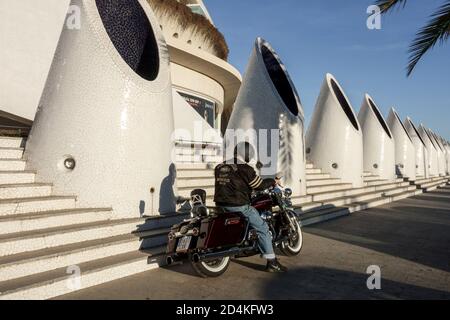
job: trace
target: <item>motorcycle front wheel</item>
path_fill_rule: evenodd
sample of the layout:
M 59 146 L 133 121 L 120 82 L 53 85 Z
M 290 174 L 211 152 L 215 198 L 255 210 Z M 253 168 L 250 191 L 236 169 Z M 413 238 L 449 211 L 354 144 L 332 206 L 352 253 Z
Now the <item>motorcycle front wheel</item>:
M 211 260 L 195 262 L 191 260 L 191 264 L 194 270 L 201 276 L 206 278 L 209 277 L 217 277 L 221 275 L 228 269 L 230 262 L 230 257 L 222 257 L 224 258 L 219 258 Z
M 288 256 L 295 256 L 299 254 L 302 248 L 303 243 L 303 239 L 302 232 L 300 225 L 297 219 L 294 213 L 294 215 L 290 215 L 290 218 L 294 225 L 296 230 L 293 232 L 295 232 L 295 236 L 288 240 L 282 243 L 282 244 L 281 248 L 282 252 Z

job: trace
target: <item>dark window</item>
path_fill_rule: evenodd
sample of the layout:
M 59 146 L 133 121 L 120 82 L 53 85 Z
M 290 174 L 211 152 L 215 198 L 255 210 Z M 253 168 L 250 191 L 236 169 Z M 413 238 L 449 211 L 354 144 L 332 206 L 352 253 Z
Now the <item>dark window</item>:
M 271 50 L 264 45 L 262 45 L 261 50 L 263 60 L 265 64 L 267 70 L 272 81 L 284 103 L 291 113 L 297 116 L 299 112 L 297 102 L 295 90 L 291 85 L 285 72 L 282 68 L 278 60 L 271 51 Z
M 359 128 L 358 123 L 351 107 L 349 103 L 342 92 L 337 84 L 334 80 L 335 79 L 331 79 L 331 85 L 334 93 L 340 105 L 346 114 L 348 118 L 354 127 L 355 129 L 359 131 Z
M 96 0 L 96 4 L 103 23 L 110 39 L 118 52 L 131 69 L 143 78 L 150 81 L 155 79 L 159 72 L 159 55 L 157 43 L 152 27 L 143 9 L 138 1 L 106 0 Z
M 400 119 L 399 115 L 394 111 L 394 113 L 397 119 L 401 125 L 403 127 L 404 131 L 411 142 L 412 142 L 412 140 L 403 123 Z
M 392 139 L 392 137 L 389 129 L 383 117 L 380 113 L 374 102 L 373 103 L 372 99 L 368 98 L 369 103 L 378 120 L 382 126 L 388 136 Z

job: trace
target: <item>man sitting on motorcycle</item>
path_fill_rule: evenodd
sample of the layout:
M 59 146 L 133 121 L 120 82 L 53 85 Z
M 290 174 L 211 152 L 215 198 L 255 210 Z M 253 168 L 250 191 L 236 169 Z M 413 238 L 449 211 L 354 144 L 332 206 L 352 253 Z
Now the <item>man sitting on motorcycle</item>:
M 251 227 L 255 229 L 258 235 L 258 244 L 263 258 L 267 259 L 266 271 L 271 272 L 284 272 L 288 269 L 279 263 L 275 255 L 272 243 L 272 238 L 267 223 L 261 218 L 259 213 L 255 208 L 251 206 L 251 194 L 253 190 L 260 191 L 267 189 L 278 184 L 278 179 L 263 179 L 257 175 L 256 171 L 248 164 L 254 156 L 254 148 L 247 142 L 237 144 L 234 150 L 234 159 L 226 161 L 215 168 L 215 193 L 214 200 L 217 206 L 221 207 L 228 212 L 241 212 L 248 220 Z

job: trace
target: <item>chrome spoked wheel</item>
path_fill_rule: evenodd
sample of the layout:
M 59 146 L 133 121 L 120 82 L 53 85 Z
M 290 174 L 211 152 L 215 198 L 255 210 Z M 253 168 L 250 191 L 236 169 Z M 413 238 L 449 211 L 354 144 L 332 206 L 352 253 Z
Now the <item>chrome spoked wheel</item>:
M 290 231 L 290 238 L 282 244 L 282 251 L 287 255 L 291 256 L 298 255 L 302 249 L 303 241 L 302 231 L 299 223 L 296 217 L 294 216 L 290 216 L 290 218 L 295 229 Z

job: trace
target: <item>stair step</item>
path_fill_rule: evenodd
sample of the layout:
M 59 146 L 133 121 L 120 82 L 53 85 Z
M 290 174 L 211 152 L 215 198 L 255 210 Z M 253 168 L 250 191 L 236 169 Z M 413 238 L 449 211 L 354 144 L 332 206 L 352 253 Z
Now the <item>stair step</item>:
M 381 180 L 365 181 L 365 185 L 368 186 L 374 186 L 383 185 L 389 183 L 399 183 L 404 182 L 404 179 L 402 178 L 397 178 L 393 180 Z
M 438 180 L 440 181 L 436 181 L 429 183 L 421 185 L 420 184 L 420 189 L 421 189 L 425 192 L 436 190 L 438 187 L 443 186 L 448 182 L 445 180 Z
M 25 213 L 41 212 L 55 210 L 59 210 L 70 209 L 75 208 L 76 202 L 76 198 L 73 196 L 51 196 L 47 197 L 35 197 L 31 198 L 11 199 L 0 199 L 0 217 L 10 215 L 27 214 Z
M 292 196 L 292 198 L 291 199 L 294 206 L 300 206 L 305 203 L 309 203 L 312 202 L 312 197 L 311 195 L 307 195 L 301 196 L 295 195 L 297 196 Z
M 433 182 L 442 180 L 442 178 L 440 177 L 430 177 L 432 178 L 428 178 L 418 179 L 412 182 L 415 184 L 418 185 L 431 183 Z
M 26 166 L 26 161 L 17 159 L 0 159 L 0 171 L 24 171 Z
M 373 175 L 372 172 L 364 171 L 363 173 L 363 177 L 372 176 Z
M 74 209 L 25 214 L 15 215 L 11 215 L 0 217 L 0 235 L 10 234 L 22 232 L 26 232 L 35 230 L 53 228 L 92 222 L 105 221 L 110 220 L 112 213 L 111 208 L 99 208 L 97 209 Z
M 187 178 L 191 179 L 198 178 L 206 178 L 204 177 L 210 178 L 214 178 L 214 170 L 210 170 L 204 169 L 200 170 L 196 170 L 190 169 L 192 170 L 178 170 L 177 173 L 177 178 L 180 179 Z
M 177 179 L 177 186 L 180 188 L 185 188 L 189 187 L 196 188 L 203 186 L 214 185 L 215 181 L 213 176 L 209 178 L 183 178 Z
M 370 192 L 379 192 L 393 189 L 394 188 L 401 188 L 410 186 L 409 182 L 394 183 L 391 182 L 380 185 L 360 188 L 349 188 L 338 190 L 317 193 L 313 194 L 313 201 L 318 202 L 325 202 L 333 199 L 351 196 L 353 196 Z
M 350 189 L 352 188 L 352 184 L 348 183 L 341 183 L 339 184 L 335 184 L 319 186 L 308 187 L 307 189 L 307 193 L 313 195 L 318 193 L 322 193 L 327 192 L 339 190 Z
M 214 163 L 180 163 L 176 164 L 177 171 L 184 170 L 213 170 L 216 166 L 218 164 Z
M 318 174 L 322 173 L 322 169 L 318 168 L 312 168 L 308 169 L 307 167 L 306 172 L 307 176 L 309 174 Z
M 314 169 L 314 165 L 311 163 L 306 163 L 306 169 Z
M 383 197 L 385 197 L 402 192 L 408 191 L 412 191 L 416 190 L 416 186 L 408 186 L 410 185 L 402 187 L 396 187 L 385 190 L 381 190 L 368 192 L 360 193 L 354 195 L 346 196 L 326 201 L 324 201 L 324 204 L 331 204 L 335 206 L 341 206 L 350 205 L 354 203 L 364 202 Z
M 343 216 L 349 215 L 354 212 L 360 211 L 375 207 L 422 193 L 422 190 L 402 191 L 402 190 L 396 192 L 389 196 L 376 197 L 352 203 L 345 206 L 337 206 L 313 209 L 306 213 L 300 213 L 299 219 L 302 226 L 306 226 L 323 222 Z M 410 187 L 405 190 L 412 190 Z M 300 211 L 296 209 L 296 213 Z
M 410 186 L 410 183 L 401 181 L 402 182 L 391 182 L 380 184 L 375 185 L 367 187 L 368 188 L 375 188 L 376 191 L 381 191 L 390 189 L 394 187 L 396 187 L 398 188 Z
M 73 271 L 65 267 L 54 270 L 33 275 L 0 283 L 0 299 L 49 299 L 81 289 L 90 287 L 136 274 L 156 268 L 162 263 L 163 255 L 160 254 L 163 248 L 157 248 L 145 252 L 133 251 L 100 259 L 79 264 L 76 269 L 82 270 L 78 279 L 81 286 L 76 286 L 74 279 Z
M 341 183 L 341 179 L 335 178 L 327 178 L 325 179 L 307 180 L 306 182 L 307 188 L 312 187 L 318 186 L 322 186 L 337 185 Z
M 82 242 L 34 251 L 7 256 L 0 257 L 0 282 L 47 271 L 67 266 L 79 264 L 84 262 L 102 258 L 139 249 L 139 238 L 131 233 L 128 234 Z
M 26 198 L 41 197 L 46 197 L 51 195 L 52 189 L 52 184 L 40 183 L 25 183 L 23 184 L 8 184 L 0 185 L 0 199 Z
M 306 180 L 308 181 L 315 180 L 326 179 L 331 178 L 331 175 L 327 173 L 307 173 L 306 176 Z
M 401 200 L 407 198 L 423 193 L 423 192 L 424 191 L 415 189 L 416 190 L 410 191 L 412 190 L 400 192 L 393 194 L 390 196 L 391 200 L 391 202 L 393 202 Z
M 175 155 L 174 159 L 176 163 L 180 164 L 181 163 L 220 163 L 224 161 L 222 156 L 194 155 L 195 156 L 189 155 Z
M 0 137 L 0 148 L 23 148 L 25 145 L 25 141 L 27 141 L 23 138 L 11 137 Z
M 382 179 L 381 180 L 379 176 L 375 176 L 376 175 L 372 176 L 364 176 L 363 181 L 364 179 L 364 182 L 382 181 L 387 181 L 389 180 Z
M 0 147 L 0 159 L 21 159 L 23 155 L 23 148 L 4 148 Z
M 139 250 L 146 250 L 163 245 L 166 246 L 169 228 L 154 228 L 146 231 L 131 233 L 75 243 L 65 245 L 12 255 L 0 257 L 0 281 L 5 281 L 68 266 L 82 263 L 128 252 Z M 167 220 L 165 219 L 153 219 L 156 220 Z M 170 221 L 176 223 L 180 221 Z M 151 225 L 155 227 L 155 223 Z
M 85 241 L 92 240 L 130 233 L 137 228 L 138 224 L 145 222 L 141 219 L 127 219 L 104 221 L 66 226 L 64 227 L 50 228 L 4 235 L 0 235 L 0 256 L 11 255 L 24 252 L 32 251 Z
M 32 183 L 35 181 L 35 177 L 36 173 L 33 171 L 0 171 L 0 185 L 3 184 L 11 184 L 28 183 Z

